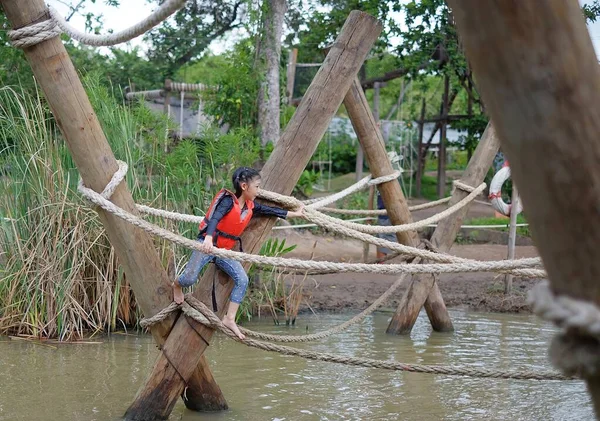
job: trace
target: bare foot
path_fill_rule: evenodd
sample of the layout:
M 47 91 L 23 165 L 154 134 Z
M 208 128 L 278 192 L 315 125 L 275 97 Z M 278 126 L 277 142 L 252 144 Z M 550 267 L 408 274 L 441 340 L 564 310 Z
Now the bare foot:
M 226 317 L 224 317 L 222 321 L 224 325 L 231 329 L 239 338 L 243 340 L 245 339 L 245 335 L 241 333 L 235 321 L 231 320 Z
M 180 285 L 175 281 L 172 286 L 173 286 L 173 299 L 177 304 L 181 304 L 183 303 L 185 299 L 183 291 Z

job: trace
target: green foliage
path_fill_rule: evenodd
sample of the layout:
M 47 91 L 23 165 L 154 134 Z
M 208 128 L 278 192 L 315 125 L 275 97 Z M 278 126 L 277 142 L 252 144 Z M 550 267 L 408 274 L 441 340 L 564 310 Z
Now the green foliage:
M 590 4 L 586 4 L 582 5 L 582 11 L 587 22 L 596 22 L 596 21 L 600 15 L 600 0 L 593 0 Z
M 318 171 L 310 170 L 305 169 L 302 173 L 295 187 L 295 191 L 305 197 L 310 197 L 313 191 L 313 186 L 318 183 L 320 179 L 320 175 Z
M 251 40 L 244 40 L 236 45 L 234 49 L 226 55 L 226 63 L 214 80 L 214 89 L 206 92 L 204 96 L 205 104 L 205 112 L 213 117 L 222 124 L 228 124 L 232 127 L 255 127 L 257 122 L 257 97 L 260 77 L 255 70 L 254 65 L 255 48 Z

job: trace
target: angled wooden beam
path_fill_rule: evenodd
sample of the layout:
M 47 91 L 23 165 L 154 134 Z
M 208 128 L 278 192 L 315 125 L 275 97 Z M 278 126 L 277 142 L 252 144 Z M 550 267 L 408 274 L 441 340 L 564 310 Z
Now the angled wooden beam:
M 118 167 L 114 156 L 69 56 L 59 37 L 57 37 L 25 49 L 25 54 L 43 91 L 85 185 L 97 191 L 102 191 Z M 151 237 L 141 230 L 113 215 L 99 210 L 99 216 L 118 257 L 125 270 L 139 306 L 147 317 L 154 315 L 172 301 L 171 281 L 163 267 Z M 14 1 L 10 0 L 0 1 L 9 20 L 15 29 L 49 19 L 43 0 Z M 122 183 L 110 199 L 117 205 L 134 214 L 138 213 L 126 183 Z M 174 315 L 151 329 L 152 334 L 159 345 L 163 344 L 175 321 Z M 209 368 L 203 367 L 202 377 L 212 378 Z M 213 395 L 217 395 L 218 386 L 212 385 Z M 194 390 L 194 383 L 190 382 L 190 390 Z M 220 402 L 226 406 L 221 394 Z
M 422 307 L 424 306 L 432 324 L 440 313 L 437 308 L 441 302 L 441 294 L 433 277 L 415 276 L 402 298 L 396 311 L 387 329 L 388 333 L 401 334 L 408 334 L 412 329 Z M 460 180 L 465 184 L 475 187 L 482 183 L 499 149 L 499 141 L 492 126 L 489 123 L 469 163 Z M 443 220 L 439 222 L 430 240 L 437 249 L 443 252 L 448 252 L 451 248 L 462 223 L 468 211 L 468 205 Z M 460 189 L 455 188 L 448 206 L 453 205 L 466 197 L 468 193 Z M 436 319 L 435 323 L 439 323 Z
M 382 135 L 374 117 L 370 110 L 369 105 L 359 80 L 356 78 L 350 90 L 343 101 L 360 143 L 365 152 L 371 173 L 374 178 L 393 173 L 394 169 L 387 155 Z M 377 186 L 381 195 L 391 223 L 395 225 L 411 223 L 413 220 L 399 182 L 395 180 Z M 441 295 L 438 290 L 430 319 L 435 330 L 440 331 L 449 331 L 453 329 L 452 323 Z M 395 233 L 399 243 L 415 247 L 418 245 L 419 238 L 416 231 Z M 433 285 L 433 275 L 423 276 L 430 278 Z
M 463 0 L 449 0 L 465 50 L 487 109 L 495 124 L 521 197 L 537 248 L 544 263 L 554 293 L 567 296 L 600 305 L 600 261 L 599 254 L 600 226 L 598 220 L 600 181 L 600 109 L 598 105 L 600 86 L 600 67 L 578 1 L 572 0 L 546 0 L 541 8 L 537 2 L 519 2 Z M 585 379 L 591 395 L 597 419 L 600 413 L 600 374 Z
M 381 24 L 373 17 L 363 12 L 353 11 L 345 22 L 340 34 L 267 162 L 262 171 L 262 185 L 266 189 L 289 195 L 314 152 L 370 49 L 381 31 Z M 164 419 L 168 416 L 194 370 L 198 373 L 197 365 L 203 363 L 201 357 L 213 334 L 213 330 L 198 325 L 184 317 L 180 317 L 166 342 L 155 366 L 146 383 L 139 391 L 134 402 L 127 412 L 125 418 L 131 420 Z M 252 222 L 243 238 L 245 252 L 256 252 L 268 236 L 275 220 L 271 218 L 258 218 Z M 210 307 L 213 268 L 203 276 L 194 295 Z M 218 284 L 217 298 L 220 315 L 224 311 L 233 283 L 221 273 Z M 187 325 L 192 326 L 200 335 L 189 335 Z M 210 380 L 200 379 L 206 383 Z

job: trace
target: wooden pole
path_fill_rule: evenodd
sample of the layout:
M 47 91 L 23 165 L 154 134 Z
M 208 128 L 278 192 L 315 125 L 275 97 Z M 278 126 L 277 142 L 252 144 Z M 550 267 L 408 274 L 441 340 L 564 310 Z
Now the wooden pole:
M 287 104 L 291 105 L 293 97 L 294 86 L 295 82 L 295 75 L 297 62 L 298 48 L 294 48 L 289 51 L 288 57 L 288 61 L 286 75 L 286 88 Z
M 415 185 L 415 197 L 421 197 L 422 193 L 422 179 L 424 167 L 423 146 L 424 124 L 426 108 L 426 100 L 427 99 L 423 98 L 422 103 L 421 113 L 419 123 L 419 136 L 417 152 L 417 167 Z
M 343 101 L 347 110 L 356 133 L 364 149 L 373 178 L 389 174 L 394 171 L 386 152 L 385 147 L 381 133 L 370 110 L 359 80 L 357 78 Z M 412 219 L 407 203 L 398 181 L 394 180 L 377 186 L 382 197 L 390 222 L 394 225 L 410 223 Z M 451 330 L 453 325 L 438 289 L 438 294 L 434 296 L 434 304 L 428 313 L 434 329 L 442 331 Z M 418 245 L 418 234 L 414 231 L 395 233 L 399 243 L 414 246 Z M 432 279 L 433 285 L 433 276 L 428 277 Z
M 437 192 L 440 199 L 446 196 L 446 148 L 447 126 L 447 120 L 443 120 L 441 123 L 438 153 L 438 179 Z M 444 90 L 442 100 L 441 116 L 445 116 L 447 119 L 448 111 L 449 87 L 450 77 L 446 75 L 444 78 Z
M 527 212 L 528 220 L 554 292 L 600 305 L 600 294 L 598 244 L 600 237 L 598 214 L 600 207 L 600 138 L 600 109 L 597 105 L 600 88 L 600 68 L 578 1 L 547 0 L 541 8 L 533 2 L 516 2 L 465 0 L 449 0 L 470 62 L 487 110 L 497 127 L 503 150 L 510 161 L 512 181 L 519 186 L 520 197 Z M 598 417 L 600 413 L 600 375 L 585 379 Z
M 379 35 L 382 27 L 376 19 L 363 12 L 353 11 L 349 16 L 338 37 L 306 93 L 294 115 L 261 172 L 263 188 L 285 194 L 290 194 L 338 108 L 372 45 Z M 126 414 L 126 419 L 144 420 L 167 418 L 177 398 L 184 390 L 186 379 L 199 364 L 203 364 L 201 357 L 213 334 L 213 330 L 198 325 L 185 317 L 179 317 L 159 356 L 155 367 Z M 270 234 L 275 218 L 256 218 L 250 225 L 243 237 L 244 250 L 249 253 L 257 252 L 263 242 Z M 222 316 L 234 284 L 224 274 L 219 273 L 216 292 L 219 312 Z M 214 268 L 210 268 L 195 288 L 194 295 L 210 307 Z M 196 369 L 196 382 L 210 383 L 211 379 L 202 378 L 202 369 Z M 183 326 L 191 325 L 200 335 L 185 335 Z M 210 395 L 195 396 L 198 401 L 196 407 L 202 409 L 202 399 L 211 400 Z
M 517 229 L 517 214 L 516 210 L 518 205 L 518 200 L 519 200 L 516 186 L 513 182 L 512 187 L 511 209 L 510 218 L 509 235 L 508 240 L 508 247 L 507 260 L 513 260 L 515 257 L 516 233 Z M 512 290 L 513 275 L 509 274 L 505 274 L 505 294 L 510 294 Z
M 77 73 L 60 39 L 57 37 L 23 50 L 45 95 L 85 185 L 97 191 L 102 191 L 117 169 L 117 163 L 81 83 Z M 172 302 L 171 280 L 162 266 L 152 239 L 143 231 L 113 215 L 99 210 L 99 216 L 135 293 L 137 302 L 145 316 L 150 317 Z M 0 0 L 1 4 L 14 29 L 50 18 L 42 0 L 16 1 Z M 112 202 L 132 213 L 138 214 L 126 183 L 121 183 L 111 198 Z M 150 329 L 159 346 L 163 344 L 175 320 L 175 315 Z M 218 387 L 215 383 L 212 387 L 213 396 L 221 396 L 220 401 L 225 403 Z M 213 378 L 207 366 L 202 377 Z M 196 384 L 190 381 L 188 392 L 195 390 Z
M 427 313 L 434 326 L 441 326 L 439 330 L 444 331 L 452 330 L 449 320 L 438 320 L 436 316 L 443 313 L 435 310 L 440 304 L 441 296 L 437 284 L 432 277 L 415 276 L 402 298 L 398 307 L 388 327 L 387 332 L 395 334 L 409 334 L 424 304 Z M 488 171 L 499 148 L 499 141 L 492 126 L 489 123 L 460 181 L 468 185 L 475 187 L 482 183 Z M 462 223 L 468 211 L 468 207 L 465 207 L 439 222 L 430 241 L 440 252 L 448 252 L 451 248 Z M 449 207 L 466 197 L 468 193 L 460 189 L 455 189 L 448 205 Z

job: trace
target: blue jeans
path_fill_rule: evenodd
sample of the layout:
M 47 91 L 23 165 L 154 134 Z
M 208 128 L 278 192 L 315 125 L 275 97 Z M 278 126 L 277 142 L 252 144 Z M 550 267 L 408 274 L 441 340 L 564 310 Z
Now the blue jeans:
M 178 283 L 183 287 L 188 287 L 196 283 L 200 272 L 204 266 L 212 261 L 219 268 L 232 278 L 235 284 L 230 296 L 230 301 L 240 304 L 244 297 L 248 286 L 248 277 L 240 262 L 232 259 L 223 258 L 205 254 L 199 251 L 194 250 L 187 264 L 183 274 L 179 276 Z

